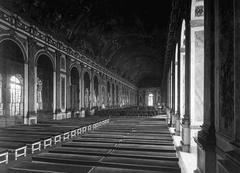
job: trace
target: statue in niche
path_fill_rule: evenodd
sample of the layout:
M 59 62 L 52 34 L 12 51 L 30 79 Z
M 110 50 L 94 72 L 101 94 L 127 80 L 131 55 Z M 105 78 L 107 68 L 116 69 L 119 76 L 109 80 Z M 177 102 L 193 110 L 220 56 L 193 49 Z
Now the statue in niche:
M 37 108 L 38 110 L 42 110 L 43 109 L 42 96 L 42 82 L 38 77 L 37 82 Z
M 87 87 L 85 90 L 84 100 L 85 102 L 85 107 L 89 107 L 89 91 Z

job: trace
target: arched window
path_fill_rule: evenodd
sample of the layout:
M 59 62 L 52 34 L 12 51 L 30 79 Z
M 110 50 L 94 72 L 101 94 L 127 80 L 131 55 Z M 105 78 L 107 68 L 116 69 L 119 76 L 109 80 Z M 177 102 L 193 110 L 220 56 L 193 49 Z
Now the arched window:
M 19 47 L 18 43 L 12 40 L 6 40 L 0 42 L 0 72 L 1 76 L 0 83 L 0 115 L 5 115 L 0 117 L 0 121 L 6 123 L 1 123 L 1 126 L 7 126 L 12 125 L 19 124 L 23 123 L 23 111 L 24 95 L 23 90 L 24 82 L 24 55 L 21 48 Z
M 53 81 L 54 83 L 53 76 L 53 64 L 50 57 L 44 54 L 41 54 L 38 58 L 36 63 L 37 69 L 37 108 L 39 115 L 39 119 L 51 118 L 52 117 L 51 113 L 53 112 Z M 62 99 L 61 102 L 62 104 Z
M 148 106 L 153 106 L 153 94 L 151 92 L 148 96 Z
M 20 79 L 20 77 L 12 76 L 10 79 L 10 110 L 10 115 L 21 115 L 23 112 L 23 88 L 22 83 Z

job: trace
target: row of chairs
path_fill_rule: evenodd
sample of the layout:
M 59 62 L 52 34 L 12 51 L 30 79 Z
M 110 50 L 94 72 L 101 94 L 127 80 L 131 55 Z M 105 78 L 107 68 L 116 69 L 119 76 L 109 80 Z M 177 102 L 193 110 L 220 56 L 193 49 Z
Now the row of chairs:
M 74 118 L 76 119 L 59 120 L 55 120 L 43 122 L 39 122 L 38 124 L 29 126 L 30 125 L 19 125 L 10 127 L 0 128 L 0 164 L 8 164 L 10 159 L 14 160 L 18 160 L 18 158 L 27 156 L 27 154 L 33 154 L 49 147 L 51 147 L 59 143 L 67 141 L 75 137 L 83 134 L 89 131 L 94 130 L 99 127 L 109 122 L 109 119 L 101 118 L 97 117 L 91 118 L 80 119 Z

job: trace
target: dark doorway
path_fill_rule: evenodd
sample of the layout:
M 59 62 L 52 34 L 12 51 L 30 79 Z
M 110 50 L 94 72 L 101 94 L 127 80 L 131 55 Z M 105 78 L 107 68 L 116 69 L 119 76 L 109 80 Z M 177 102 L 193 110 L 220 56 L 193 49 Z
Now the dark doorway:
M 71 108 L 73 113 L 74 113 L 79 110 L 79 73 L 76 67 L 73 67 L 71 70 Z
M 88 73 L 86 71 L 84 74 L 84 104 L 85 108 L 89 108 L 90 106 L 90 78 Z
M 38 57 L 37 64 L 37 108 L 40 120 L 43 119 L 52 119 L 53 107 L 53 65 L 51 60 L 48 56 L 43 54 Z

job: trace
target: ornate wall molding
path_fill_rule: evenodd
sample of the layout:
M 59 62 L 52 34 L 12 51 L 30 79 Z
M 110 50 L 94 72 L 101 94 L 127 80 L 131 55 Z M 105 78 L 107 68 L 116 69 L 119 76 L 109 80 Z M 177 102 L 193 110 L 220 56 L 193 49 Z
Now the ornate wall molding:
M 0 23 L 4 24 L 13 29 L 36 40 L 49 47 L 59 51 L 74 59 L 83 63 L 91 68 L 95 69 L 95 70 L 103 73 L 111 78 L 113 78 L 119 81 L 125 85 L 133 89 L 137 89 L 137 87 L 128 81 L 110 71 L 104 67 L 103 67 L 92 60 L 81 52 L 77 51 L 66 45 L 62 42 L 55 39 L 52 36 L 41 31 L 35 26 L 28 23 L 15 14 L 9 12 L 4 9 L 0 8 Z

